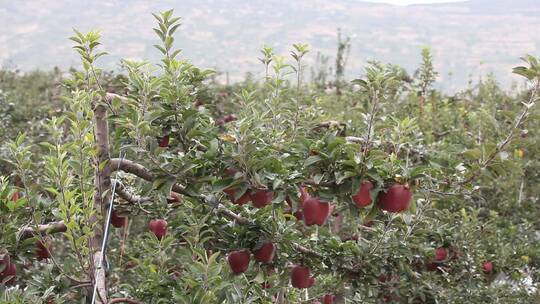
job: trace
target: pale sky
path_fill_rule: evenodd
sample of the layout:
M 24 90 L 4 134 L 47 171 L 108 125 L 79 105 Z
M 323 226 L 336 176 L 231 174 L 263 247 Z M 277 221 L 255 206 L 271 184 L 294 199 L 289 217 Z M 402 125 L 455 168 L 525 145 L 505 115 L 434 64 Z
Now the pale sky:
M 386 3 L 398 5 L 423 4 L 428 3 L 440 3 L 457 2 L 461 2 L 465 0 L 363 0 L 369 2 L 382 3 Z

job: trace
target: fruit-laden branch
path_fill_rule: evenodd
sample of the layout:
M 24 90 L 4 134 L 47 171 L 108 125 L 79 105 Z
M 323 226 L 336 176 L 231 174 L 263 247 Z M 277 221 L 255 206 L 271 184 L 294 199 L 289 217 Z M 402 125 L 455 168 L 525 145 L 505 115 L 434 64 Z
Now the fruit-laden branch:
M 67 231 L 67 228 L 62 220 L 57 222 L 53 222 L 45 224 L 38 225 L 38 227 L 37 231 L 32 227 L 26 227 L 22 229 L 19 231 L 20 239 L 27 239 L 32 237 L 37 234 L 44 235 L 58 233 Z
M 251 220 L 233 212 L 223 205 L 219 204 L 217 208 L 218 212 L 231 219 L 235 220 L 239 224 L 243 225 L 254 224 L 254 221 Z M 323 258 L 323 256 L 317 252 L 294 242 L 290 244 L 294 249 L 302 253 L 314 256 L 318 258 Z M 131 194 L 127 189 L 122 189 L 125 195 L 124 199 L 129 202 L 133 203 L 137 203 L 138 199 L 141 199 L 137 195 Z M 120 197 L 121 196 L 118 192 L 120 187 L 117 186 L 122 184 L 117 181 L 117 185 L 116 190 Z M 344 269 L 350 271 L 355 271 L 350 268 L 342 267 Z M 138 169 L 145 168 L 140 165 L 136 164 Z M 135 199 L 129 199 L 131 198 L 137 198 Z

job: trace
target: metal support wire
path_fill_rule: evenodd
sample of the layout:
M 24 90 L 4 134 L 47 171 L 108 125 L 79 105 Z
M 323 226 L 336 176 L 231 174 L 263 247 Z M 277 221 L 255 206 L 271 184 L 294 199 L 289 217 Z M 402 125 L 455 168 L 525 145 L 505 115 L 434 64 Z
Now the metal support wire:
M 108 209 L 107 214 L 107 220 L 105 224 L 105 228 L 100 254 L 100 260 L 99 264 L 94 273 L 94 285 L 92 299 L 91 304 L 95 303 L 97 291 L 97 285 L 96 278 L 97 274 L 103 267 L 106 249 L 107 249 L 109 232 L 110 232 L 110 222 L 112 214 L 116 185 L 118 183 L 113 183 L 112 188 L 111 198 L 109 204 L 107 205 Z M 120 161 L 118 164 L 117 172 L 118 171 L 121 163 L 125 157 L 125 153 L 120 152 Z

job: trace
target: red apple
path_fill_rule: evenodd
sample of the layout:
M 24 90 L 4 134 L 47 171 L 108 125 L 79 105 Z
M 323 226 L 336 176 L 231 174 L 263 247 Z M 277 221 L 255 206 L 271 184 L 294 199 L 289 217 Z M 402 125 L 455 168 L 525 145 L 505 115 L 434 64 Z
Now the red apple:
M 328 216 L 330 207 L 329 203 L 321 201 L 317 198 L 308 198 L 303 205 L 303 213 L 304 221 L 307 226 L 316 225 L 323 226 Z
M 275 245 L 271 242 L 267 242 L 254 252 L 254 256 L 256 261 L 258 262 L 265 263 L 269 263 L 273 260 L 275 253 L 276 249 Z
M 292 268 L 291 275 L 291 283 L 293 287 L 301 289 L 304 288 L 309 288 L 310 286 L 310 272 L 309 267 L 305 266 L 301 266 L 297 265 Z
M 491 273 L 493 270 L 493 263 L 490 261 L 485 261 L 482 266 L 483 266 L 483 269 L 484 273 Z
M 21 192 L 17 191 L 13 193 L 11 197 L 11 201 L 15 202 L 19 200 L 21 195 L 20 194 L 20 193 Z
M 227 168 L 226 170 L 226 174 L 231 177 L 234 177 L 238 171 L 237 169 L 233 168 Z
M 15 282 L 16 278 L 16 274 L 17 270 L 15 264 L 11 264 L 2 272 L 2 277 L 1 275 L 0 279 L 3 280 L 6 278 L 10 277 L 5 283 L 5 285 L 13 285 Z
M 440 247 L 436 249 L 435 250 L 435 259 L 438 261 L 442 261 L 446 259 L 448 255 L 448 250 L 446 248 Z
M 223 118 L 225 123 L 226 122 L 230 122 L 238 119 L 237 118 L 234 114 L 229 114 L 227 116 L 226 114 Z
M 247 203 L 252 200 L 248 189 L 241 197 L 235 200 L 236 189 L 228 188 L 223 191 L 228 195 L 228 196 L 232 203 L 233 202 L 235 204 L 242 205 Z
M 322 300 L 323 302 L 323 304 L 333 304 L 334 302 L 334 295 L 329 294 L 325 294 L 327 295 L 324 295 Z
M 348 237 L 343 237 L 342 241 L 346 242 L 347 241 L 353 241 L 357 242 L 359 239 L 359 237 L 357 233 L 355 233 L 353 234 Z
M 168 147 L 169 143 L 169 135 L 166 135 L 162 137 L 161 138 L 159 141 L 159 147 L 166 148 L 164 147 Z
M 218 93 L 219 97 L 227 97 L 229 95 L 228 92 L 224 91 L 221 91 Z
M 235 251 L 231 252 L 228 256 L 228 262 L 231 269 L 234 274 L 240 274 L 245 272 L 248 268 L 250 259 L 250 255 L 249 251 L 245 250 L 241 250 L 243 251 Z
M 372 227 L 374 223 L 374 221 L 372 220 L 366 219 L 368 220 L 366 220 L 361 224 L 365 227 Z
M 167 202 L 172 203 L 178 203 L 182 202 L 182 199 L 179 194 L 173 191 L 172 190 L 167 199 Z
M 314 277 L 310 277 L 309 279 L 308 288 L 312 287 L 316 282 L 316 279 Z
M 35 252 L 39 261 L 50 258 L 50 254 L 44 243 L 40 240 L 36 240 L 35 242 L 35 246 L 36 246 Z
M 167 231 L 167 221 L 163 219 L 154 219 L 149 222 L 149 226 L 148 226 L 150 231 L 155 234 L 159 241 L 160 240 L 166 235 Z
M 373 183 L 369 181 L 366 181 L 361 184 L 359 191 L 356 194 L 352 196 L 353 201 L 355 202 L 357 207 L 360 208 L 370 205 L 372 203 L 372 199 L 370 195 L 370 192 L 373 188 Z
M 118 228 L 122 227 L 127 226 L 127 217 L 119 216 L 115 209 L 114 211 L 113 209 L 111 216 L 111 223 L 114 227 Z
M 383 297 L 383 301 L 386 303 L 393 302 L 398 302 L 402 299 L 398 296 L 396 295 L 386 295 Z
M 393 184 L 388 188 L 386 192 L 382 192 L 379 196 L 378 201 L 378 206 L 383 210 L 390 212 L 400 212 L 404 211 L 408 209 L 410 205 L 412 197 L 412 192 L 408 186 L 409 185 Z
M 430 271 L 439 271 L 439 264 L 434 262 L 430 262 L 425 265 L 427 270 Z
M 274 195 L 274 192 L 269 191 L 265 190 L 258 190 L 250 194 L 251 199 L 253 204 L 256 208 L 262 208 L 269 204 L 270 204 L 273 199 Z

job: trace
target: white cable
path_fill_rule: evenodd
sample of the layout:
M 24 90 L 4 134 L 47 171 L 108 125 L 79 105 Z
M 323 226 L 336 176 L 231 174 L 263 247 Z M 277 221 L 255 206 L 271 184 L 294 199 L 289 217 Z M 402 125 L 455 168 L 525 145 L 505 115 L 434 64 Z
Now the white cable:
M 111 197 L 110 201 L 108 205 L 107 220 L 105 224 L 105 230 L 102 243 L 100 255 L 100 259 L 99 264 L 94 273 L 94 285 L 92 299 L 91 304 L 95 303 L 97 291 L 97 282 L 96 278 L 98 271 L 102 269 L 103 265 L 103 260 L 105 256 L 105 253 L 108 242 L 108 237 L 110 229 L 110 223 L 113 207 L 114 198 L 115 194 L 116 184 L 115 182 L 112 186 L 112 190 Z M 118 171 L 121 163 L 124 159 L 125 155 L 120 152 L 120 161 L 117 169 Z

